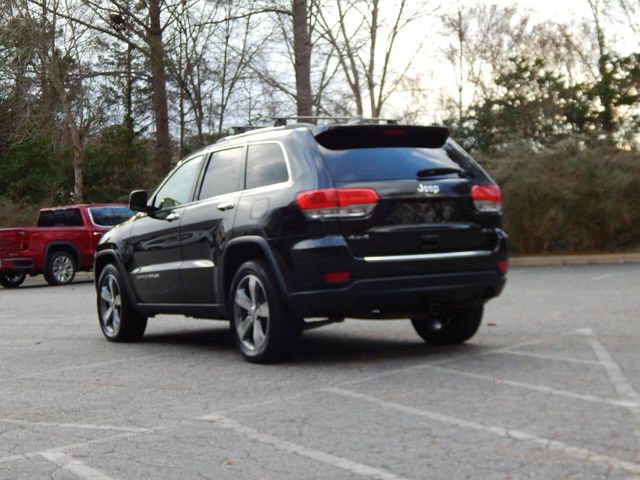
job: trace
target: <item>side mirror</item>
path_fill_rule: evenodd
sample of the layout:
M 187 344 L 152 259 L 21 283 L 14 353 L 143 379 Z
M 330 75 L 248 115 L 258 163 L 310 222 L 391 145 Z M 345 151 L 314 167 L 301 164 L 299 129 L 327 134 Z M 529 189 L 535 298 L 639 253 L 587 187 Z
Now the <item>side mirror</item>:
M 148 195 L 146 191 L 142 190 L 133 190 L 129 195 L 129 208 L 134 211 L 139 212 L 147 213 L 150 211 L 150 207 L 148 205 Z

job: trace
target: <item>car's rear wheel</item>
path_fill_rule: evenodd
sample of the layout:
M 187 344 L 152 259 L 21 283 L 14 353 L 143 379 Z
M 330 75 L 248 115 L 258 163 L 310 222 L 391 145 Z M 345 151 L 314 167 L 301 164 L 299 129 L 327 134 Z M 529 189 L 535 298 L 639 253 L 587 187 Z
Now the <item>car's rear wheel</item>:
M 76 262 L 74 258 L 70 253 L 63 251 L 58 251 L 51 254 L 48 259 L 44 274 L 46 281 L 51 285 L 63 285 L 71 283 L 75 277 L 76 273 Z
M 253 363 L 265 363 L 283 360 L 291 356 L 299 345 L 302 329 L 302 321 L 293 314 L 284 302 L 280 292 L 265 262 L 258 260 L 243 263 L 234 276 L 230 289 L 229 304 L 232 331 L 237 344 L 244 358 Z
M 430 315 L 411 319 L 412 324 L 417 333 L 428 343 L 436 345 L 450 345 L 463 343 L 473 337 L 477 331 L 481 323 L 483 314 L 483 304 L 466 307 L 452 308 L 444 310 L 437 315 Z
M 147 318 L 138 314 L 134 309 L 122 284 L 119 272 L 115 266 L 110 264 L 104 267 L 99 277 L 97 289 L 97 307 L 100 327 L 104 335 L 109 341 L 117 342 L 138 341 L 144 334 L 147 323 Z
M 4 272 L 0 274 L 0 285 L 6 288 L 16 288 L 20 286 L 24 282 L 26 278 L 26 273 L 12 272 Z

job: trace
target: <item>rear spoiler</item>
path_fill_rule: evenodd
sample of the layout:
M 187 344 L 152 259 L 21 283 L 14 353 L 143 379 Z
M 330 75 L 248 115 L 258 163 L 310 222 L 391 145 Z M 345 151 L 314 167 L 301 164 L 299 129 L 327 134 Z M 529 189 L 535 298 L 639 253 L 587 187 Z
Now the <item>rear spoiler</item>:
M 333 150 L 338 150 L 362 148 L 394 147 L 439 148 L 443 146 L 449 137 L 449 131 L 446 127 L 436 126 L 412 126 L 390 125 L 335 125 L 310 128 L 317 142 L 324 147 Z

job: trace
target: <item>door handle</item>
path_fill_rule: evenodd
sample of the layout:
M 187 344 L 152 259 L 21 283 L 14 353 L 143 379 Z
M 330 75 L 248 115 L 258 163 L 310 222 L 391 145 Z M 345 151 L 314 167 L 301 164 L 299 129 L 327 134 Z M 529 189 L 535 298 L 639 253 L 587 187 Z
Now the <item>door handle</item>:
M 165 218 L 165 220 L 169 221 L 173 221 L 179 219 L 180 217 L 178 213 L 172 212 L 173 213 L 169 213 Z
M 223 202 L 217 205 L 217 209 L 223 211 L 233 209 L 235 205 L 231 202 Z

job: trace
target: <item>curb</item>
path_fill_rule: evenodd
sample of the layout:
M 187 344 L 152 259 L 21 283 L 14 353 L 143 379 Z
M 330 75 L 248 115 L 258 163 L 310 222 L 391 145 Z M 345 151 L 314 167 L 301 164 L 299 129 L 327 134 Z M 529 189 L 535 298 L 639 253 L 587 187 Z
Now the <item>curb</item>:
M 510 265 L 514 267 L 533 267 L 556 266 L 587 265 L 606 265 L 629 264 L 640 264 L 640 253 L 628 253 L 624 254 L 574 255 L 544 256 L 516 256 L 509 259 Z

